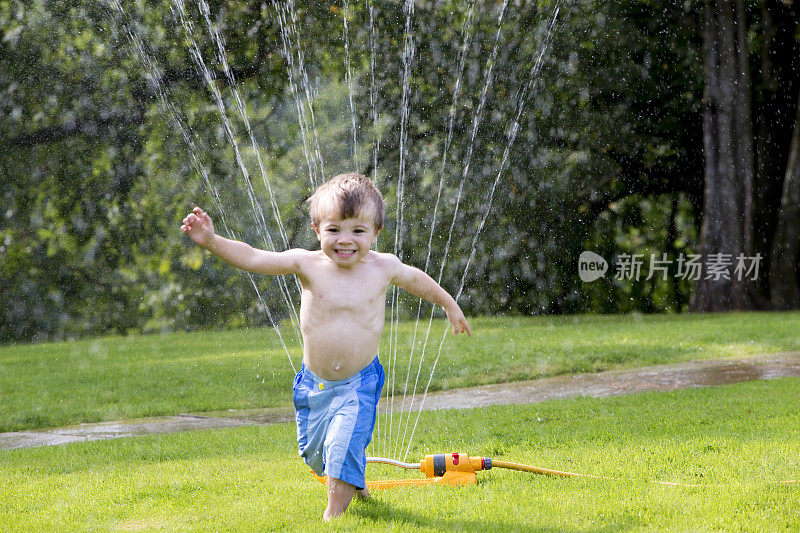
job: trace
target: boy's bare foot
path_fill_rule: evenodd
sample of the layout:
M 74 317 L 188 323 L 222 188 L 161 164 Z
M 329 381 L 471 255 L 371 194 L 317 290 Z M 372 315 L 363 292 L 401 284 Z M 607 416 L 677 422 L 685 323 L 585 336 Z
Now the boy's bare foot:
M 367 489 L 356 490 L 355 486 L 335 478 L 328 477 L 328 504 L 324 512 L 323 517 L 325 521 L 329 521 L 333 518 L 340 515 L 345 512 L 353 497 L 356 493 L 359 497 L 364 497 L 364 491 L 368 497 Z
M 343 514 L 347 507 L 347 505 L 342 508 L 335 504 L 329 499 L 329 504 L 324 513 L 323 516 L 324 521 L 329 522 L 334 518 Z M 364 500 L 368 500 L 370 496 L 368 488 L 359 489 L 354 490 L 354 495 L 359 499 Z

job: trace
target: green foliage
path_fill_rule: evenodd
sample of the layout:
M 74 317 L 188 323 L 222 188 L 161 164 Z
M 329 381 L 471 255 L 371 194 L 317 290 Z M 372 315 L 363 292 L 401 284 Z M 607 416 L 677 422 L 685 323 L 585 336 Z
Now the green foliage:
M 586 307 L 608 313 L 619 312 L 680 312 L 686 310 L 692 283 L 678 272 L 678 255 L 693 253 L 697 240 L 692 204 L 684 197 L 672 198 L 667 195 L 648 198 L 632 195 L 617 202 L 613 202 L 598 217 L 594 234 L 587 237 L 584 248 L 594 251 L 611 262 L 617 254 L 640 254 L 644 263 L 641 267 L 641 275 L 636 279 L 619 278 L 616 274 L 613 264 L 609 264 L 609 271 L 603 279 L 588 284 L 580 293 Z M 660 262 L 665 252 L 668 260 L 666 277 L 659 270 L 649 271 L 654 258 Z M 609 231 L 616 237 L 611 242 L 607 237 Z

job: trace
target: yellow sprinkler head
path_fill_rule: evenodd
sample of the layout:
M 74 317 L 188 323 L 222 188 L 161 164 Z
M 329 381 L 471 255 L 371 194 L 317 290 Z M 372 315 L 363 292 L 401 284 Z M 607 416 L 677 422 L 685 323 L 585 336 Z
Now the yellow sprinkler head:
M 438 454 L 426 455 L 420 464 L 420 469 L 429 479 L 433 477 L 436 483 L 453 486 L 470 485 L 476 483 L 476 472 L 491 468 L 491 458 L 476 456 L 470 458 L 467 454 L 455 453 L 449 454 Z

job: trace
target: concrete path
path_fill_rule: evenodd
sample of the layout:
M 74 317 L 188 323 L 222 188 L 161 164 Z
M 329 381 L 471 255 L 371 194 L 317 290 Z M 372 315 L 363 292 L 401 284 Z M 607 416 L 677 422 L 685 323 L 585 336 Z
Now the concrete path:
M 437 392 L 429 394 L 424 404 L 425 410 L 470 408 L 497 405 L 534 403 L 547 400 L 582 396 L 603 397 L 652 391 L 668 391 L 683 388 L 722 385 L 753 380 L 765 380 L 791 376 L 800 376 L 800 352 L 784 352 L 729 360 L 695 361 L 624 370 L 590 373 Z M 292 421 L 295 415 L 290 408 L 183 415 L 81 425 L 60 428 L 0 433 L 0 449 L 12 449 L 135 436 L 269 424 Z M 417 399 L 414 409 L 421 403 Z

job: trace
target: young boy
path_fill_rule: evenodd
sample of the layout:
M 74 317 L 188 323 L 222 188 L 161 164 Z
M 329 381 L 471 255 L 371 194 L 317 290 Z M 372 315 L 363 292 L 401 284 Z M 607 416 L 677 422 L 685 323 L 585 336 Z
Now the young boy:
M 318 188 L 309 200 L 312 225 L 321 246 L 319 251 L 296 249 L 279 252 L 257 250 L 244 243 L 223 238 L 215 234 L 211 217 L 198 207 L 184 219 L 181 228 L 196 243 L 231 265 L 251 272 L 270 275 L 293 274 L 298 276 L 302 289 L 300 320 L 304 345 L 302 370 L 295 376 L 293 391 L 300 456 L 318 475 L 328 475 L 328 503 L 324 513 L 325 521 L 344 512 L 355 494 L 368 497 L 365 479 L 366 458 L 365 451 L 371 439 L 376 417 L 376 408 L 384 381 L 383 369 L 376 355 L 384 323 L 386 289 L 391 284 L 443 307 L 455 333 L 471 333 L 469 325 L 455 300 L 427 274 L 403 263 L 394 255 L 370 250 L 383 226 L 384 204 L 381 194 L 366 176 L 351 173 L 336 176 Z

